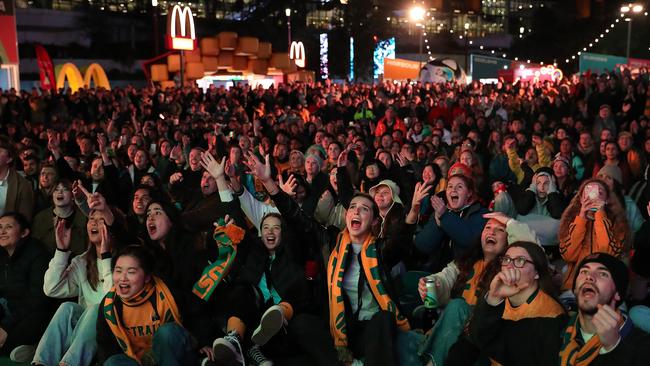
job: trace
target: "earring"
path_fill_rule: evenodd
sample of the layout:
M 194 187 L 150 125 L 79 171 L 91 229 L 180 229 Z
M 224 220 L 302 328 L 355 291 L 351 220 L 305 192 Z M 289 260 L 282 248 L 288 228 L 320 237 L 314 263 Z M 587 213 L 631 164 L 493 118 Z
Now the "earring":
M 539 279 L 539 275 L 537 273 L 534 278 L 535 279 Z

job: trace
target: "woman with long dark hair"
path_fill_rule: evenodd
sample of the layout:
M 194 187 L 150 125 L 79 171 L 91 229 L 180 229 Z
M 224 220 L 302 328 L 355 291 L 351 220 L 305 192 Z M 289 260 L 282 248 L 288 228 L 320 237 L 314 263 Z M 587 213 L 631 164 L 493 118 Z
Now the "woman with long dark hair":
M 604 252 L 619 257 L 626 243 L 630 238 L 630 230 L 624 209 L 617 196 L 613 194 L 606 183 L 598 179 L 589 179 L 583 183 L 563 214 L 560 223 L 559 237 L 560 241 L 559 249 L 562 257 L 566 263 L 568 268 L 563 283 L 562 290 L 572 290 L 572 280 L 575 276 L 576 265 L 589 254 L 596 252 Z

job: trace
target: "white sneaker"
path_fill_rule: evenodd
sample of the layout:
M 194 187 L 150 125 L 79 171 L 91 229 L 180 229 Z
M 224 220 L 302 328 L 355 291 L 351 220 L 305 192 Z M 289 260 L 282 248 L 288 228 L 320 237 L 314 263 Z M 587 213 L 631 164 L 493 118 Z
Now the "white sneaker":
M 255 330 L 251 338 L 253 343 L 262 346 L 266 344 L 285 324 L 285 321 L 281 306 L 277 305 L 274 305 L 267 309 L 261 318 L 259 326 Z
M 36 351 L 36 347 L 32 345 L 20 345 L 12 350 L 10 354 L 10 360 L 15 362 L 22 363 L 32 362 Z
M 222 338 L 216 339 L 213 344 L 213 350 L 215 363 L 222 366 L 237 366 L 244 365 L 244 359 L 241 345 L 241 341 L 237 333 L 232 331 Z

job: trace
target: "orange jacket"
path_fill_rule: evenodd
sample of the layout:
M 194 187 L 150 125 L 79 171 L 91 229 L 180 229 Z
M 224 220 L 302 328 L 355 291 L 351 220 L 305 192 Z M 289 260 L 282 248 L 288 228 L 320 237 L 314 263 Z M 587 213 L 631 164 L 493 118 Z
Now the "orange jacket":
M 569 227 L 569 237 L 560 238 L 559 250 L 568 267 L 567 273 L 562 286 L 562 290 L 572 290 L 573 281 L 578 264 L 588 255 L 595 252 L 604 252 L 619 257 L 621 254 L 626 234 L 625 232 L 613 232 L 612 227 L 612 222 L 608 219 L 604 210 L 595 211 L 595 217 L 593 221 L 577 216 L 575 218 Z
M 382 117 L 378 122 L 375 132 L 375 137 L 381 137 L 384 133 L 389 132 L 386 123 L 386 117 Z M 392 131 L 399 130 L 403 131 L 403 136 L 406 136 L 407 132 L 407 128 L 404 122 L 400 118 L 395 117 L 394 123 L 392 127 Z

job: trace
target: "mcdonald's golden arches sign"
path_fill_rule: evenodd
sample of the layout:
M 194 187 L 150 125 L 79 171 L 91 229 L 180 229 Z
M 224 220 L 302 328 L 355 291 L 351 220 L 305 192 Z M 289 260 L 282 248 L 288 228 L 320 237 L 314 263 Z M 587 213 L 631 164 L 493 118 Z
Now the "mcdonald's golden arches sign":
M 194 20 L 190 7 L 186 6 L 175 5 L 169 8 L 167 16 L 167 28 L 166 45 L 168 49 L 179 50 L 193 50 L 197 47 L 197 43 Z

